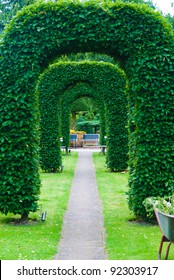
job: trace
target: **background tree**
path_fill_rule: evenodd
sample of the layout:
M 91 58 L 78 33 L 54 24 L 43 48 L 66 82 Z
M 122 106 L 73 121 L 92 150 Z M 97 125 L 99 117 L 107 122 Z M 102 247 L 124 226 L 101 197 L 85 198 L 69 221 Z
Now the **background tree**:
M 174 31 L 174 16 L 172 16 L 169 14 L 168 14 L 165 16 L 171 24 Z
M 7 24 L 15 14 L 25 6 L 27 6 L 37 1 L 35 0 L 5 0 L 0 0 L 0 31 L 1 33 L 4 28 L 6 23 Z
M 96 103 L 93 99 L 86 97 L 82 98 L 81 97 L 81 102 L 84 107 L 84 109 L 82 110 L 83 107 L 81 107 L 81 108 L 77 115 L 76 125 L 76 129 L 79 130 L 85 131 L 87 133 L 97 133 L 97 130 L 98 132 L 100 126 L 99 115 L 99 110 Z M 86 111 L 85 109 L 86 107 Z
M 72 104 L 71 111 L 71 129 L 76 130 L 76 124 L 78 127 L 78 131 L 80 125 L 83 126 L 81 122 L 87 122 L 90 127 L 90 122 L 96 119 L 96 115 L 98 114 L 98 109 L 95 101 L 92 99 L 88 97 L 84 97 L 77 100 Z M 98 125 L 99 123 L 99 117 L 98 119 Z M 93 123 L 91 123 L 91 126 L 93 126 Z M 85 129 L 81 129 L 81 130 L 85 130 L 87 132 Z

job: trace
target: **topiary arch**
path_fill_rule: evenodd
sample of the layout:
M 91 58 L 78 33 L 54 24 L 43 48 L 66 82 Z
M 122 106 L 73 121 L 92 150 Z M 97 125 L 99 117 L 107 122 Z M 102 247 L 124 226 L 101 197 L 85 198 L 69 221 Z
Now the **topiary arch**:
M 52 59 L 63 54 L 83 52 L 99 52 L 108 54 L 119 60 L 128 77 L 130 90 L 129 97 L 130 153 L 129 205 L 136 215 L 146 215 L 142 202 L 146 196 L 167 195 L 173 191 L 174 177 L 174 151 L 173 98 L 174 86 L 173 82 L 174 70 L 174 43 L 172 29 L 161 15 L 143 5 L 127 4 L 122 3 L 114 4 L 109 3 L 75 2 L 63 2 L 36 4 L 26 7 L 14 17 L 1 38 L 0 53 L 0 71 L 1 75 L 0 92 L 0 112 L 1 116 L 0 141 L 0 211 L 4 213 L 12 212 L 19 213 L 23 215 L 36 210 L 40 183 L 38 172 L 38 139 L 37 116 L 37 98 L 35 94 L 35 88 L 39 75 L 48 65 Z
M 127 113 L 126 106 L 127 102 L 125 94 L 126 81 L 126 77 L 123 71 L 118 69 L 118 67 L 110 63 L 85 61 L 80 63 L 72 62 L 60 62 L 49 66 L 47 70 L 40 76 L 40 80 L 38 88 L 41 120 L 41 152 L 42 168 L 49 171 L 59 169 L 61 164 L 60 151 L 60 110 L 58 105 L 61 99 L 65 99 L 64 104 L 69 107 L 69 103 L 71 103 L 77 98 L 85 92 L 74 91 L 72 87 L 78 83 L 86 82 L 93 87 L 94 92 L 89 92 L 94 96 L 101 108 L 105 105 L 106 110 L 107 132 L 107 166 L 112 170 L 120 171 L 127 168 L 127 148 L 128 144 L 126 124 L 127 126 Z M 69 124 L 69 114 L 66 113 L 64 123 Z M 63 94 L 67 89 L 71 90 L 71 96 Z M 69 142 L 69 127 L 68 129 L 68 135 L 65 140 L 66 144 Z
M 61 99 L 61 135 L 63 138 L 63 142 L 67 150 L 68 150 L 70 143 L 69 130 L 70 132 L 70 116 L 69 118 L 71 111 L 71 105 L 78 99 L 82 97 L 88 97 L 93 99 L 99 110 L 100 126 L 100 144 L 103 145 L 105 140 L 104 137 L 106 135 L 105 122 L 105 110 L 104 103 L 100 96 L 92 86 L 86 83 L 85 83 L 79 82 L 81 83 L 77 83 L 74 87 L 68 89 L 63 95 Z

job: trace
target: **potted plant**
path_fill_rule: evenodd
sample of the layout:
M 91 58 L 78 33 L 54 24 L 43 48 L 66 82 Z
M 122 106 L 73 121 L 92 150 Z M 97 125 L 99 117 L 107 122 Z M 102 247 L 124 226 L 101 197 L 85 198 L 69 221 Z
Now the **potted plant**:
M 146 199 L 143 203 L 145 207 L 147 212 L 151 215 L 152 215 L 152 208 L 154 212 L 158 223 L 162 233 L 162 237 L 159 250 L 158 257 L 160 260 L 161 258 L 162 249 L 163 245 L 163 242 L 169 242 L 166 253 L 165 259 L 169 258 L 168 257 L 169 250 L 172 243 L 174 243 L 174 195 L 171 196 L 166 198 L 157 197 L 159 198 L 152 197 Z

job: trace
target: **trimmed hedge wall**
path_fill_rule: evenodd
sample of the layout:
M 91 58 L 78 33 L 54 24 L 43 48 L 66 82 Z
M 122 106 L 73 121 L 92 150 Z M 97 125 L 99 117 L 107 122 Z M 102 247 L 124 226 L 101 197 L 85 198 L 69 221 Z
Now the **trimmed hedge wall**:
M 60 153 L 58 155 L 58 144 L 56 140 L 60 138 L 60 129 L 58 125 L 60 126 L 60 111 L 57 105 L 60 100 L 63 100 L 63 110 L 68 112 L 65 114 L 61 114 L 64 116 L 62 123 L 67 124 L 67 130 L 68 134 L 64 135 L 64 145 L 69 144 L 69 113 L 70 105 L 75 99 L 84 94 L 83 88 L 81 87 L 82 92 L 81 93 L 73 88 L 75 85 L 86 82 L 93 87 L 93 92 L 89 91 L 97 101 L 99 106 L 103 112 L 106 110 L 106 120 L 108 129 L 106 133 L 108 141 L 107 146 L 107 166 L 113 171 L 123 170 L 127 167 L 128 139 L 128 135 L 126 127 L 127 123 L 127 113 L 126 106 L 127 102 L 125 93 L 126 77 L 123 71 L 118 69 L 118 67 L 112 64 L 103 62 L 96 62 L 84 61 L 82 62 L 61 62 L 50 65 L 46 71 L 40 76 L 38 90 L 40 98 L 41 132 L 41 165 L 44 170 L 56 170 L 59 166 L 61 164 Z M 54 150 L 55 154 L 52 161 L 51 156 Z M 72 94 L 63 94 L 67 90 Z M 53 147 L 53 149 L 50 154 L 51 147 Z
M 116 4 L 108 3 L 76 2 L 60 1 L 55 3 L 49 2 L 39 3 L 26 7 L 14 17 L 1 36 L 0 51 L 0 71 L 1 75 L 0 90 L 0 114 L 1 118 L 0 139 L 0 211 L 4 213 L 10 212 L 19 213 L 35 211 L 39 192 L 38 159 L 37 98 L 35 94 L 35 86 L 40 73 L 44 70 L 52 59 L 63 54 L 82 52 L 102 52 L 112 56 L 120 61 L 120 66 L 124 67 L 129 80 L 129 109 L 130 125 L 134 127 L 130 132 L 131 145 L 130 150 L 130 160 L 131 170 L 129 184 L 129 207 L 136 215 L 147 216 L 142 202 L 147 196 L 168 195 L 173 192 L 174 178 L 174 111 L 173 97 L 174 87 L 173 79 L 174 73 L 174 38 L 172 28 L 162 16 L 143 5 L 121 3 Z
M 60 100 L 58 99 L 57 92 L 52 93 L 47 82 L 47 91 L 39 95 L 39 100 L 40 122 L 40 165 L 42 169 L 47 172 L 56 172 L 61 170 L 62 162 L 61 144 L 60 139 L 60 127 L 61 123 L 60 118 Z

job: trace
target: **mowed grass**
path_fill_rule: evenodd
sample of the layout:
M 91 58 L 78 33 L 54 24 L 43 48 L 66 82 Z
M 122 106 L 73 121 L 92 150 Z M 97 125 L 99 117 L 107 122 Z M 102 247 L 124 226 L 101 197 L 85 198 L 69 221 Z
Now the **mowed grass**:
M 142 223 L 134 221 L 134 218 L 128 207 L 126 193 L 128 189 L 128 174 L 124 173 L 111 173 L 106 169 L 105 162 L 105 157 L 97 153 L 93 153 L 93 157 L 96 171 L 96 175 L 99 192 L 102 201 L 103 207 L 104 223 L 106 231 L 106 245 L 109 259 L 114 260 L 156 260 L 160 243 L 161 237 L 161 233 L 158 225 L 154 225 L 146 223 Z M 174 259 L 174 246 L 170 248 L 169 259 Z M 164 252 L 168 243 L 164 245 Z
M 48 260 L 53 259 L 55 254 L 56 254 L 58 241 L 60 239 L 63 219 L 64 214 L 67 208 L 68 201 L 76 164 L 78 156 L 78 154 L 73 152 L 68 156 L 63 156 L 63 163 L 65 167 L 63 173 L 49 174 L 41 172 L 41 176 L 42 186 L 39 204 L 42 208 L 42 211 L 47 211 L 46 221 L 41 223 L 40 216 L 40 211 L 34 214 L 30 213 L 30 218 L 38 220 L 34 222 L 30 221 L 27 225 L 15 225 L 14 220 L 20 217 L 10 214 L 6 216 L 1 214 L 0 215 L 0 260 Z
M 27 225 L 15 225 L 14 221 L 20 217 L 9 214 L 7 216 L 0 214 L 0 259 L 5 260 L 49 260 L 53 259 L 57 251 L 58 242 L 60 238 L 64 213 L 67 208 L 68 201 L 78 155 L 74 152 L 69 156 L 63 156 L 63 163 L 65 167 L 63 172 L 59 174 L 51 174 L 41 173 L 42 186 L 39 204 L 42 208 L 42 211 L 47 211 L 47 217 L 45 222 L 40 222 L 40 211 L 34 214 L 30 214 L 30 218 L 38 220 L 35 222 L 31 222 Z M 128 178 L 128 174 L 118 173 L 112 173 L 108 172 L 105 166 L 105 157 L 98 153 L 94 153 L 94 160 L 99 191 L 103 206 L 103 212 L 106 231 L 106 245 L 109 259 L 114 260 L 156 260 L 161 237 L 161 233 L 158 226 L 145 223 L 132 222 L 133 216 L 128 208 L 126 195 Z M 170 248 L 169 259 L 174 260 L 174 246 Z M 166 243 L 163 249 L 166 249 Z

